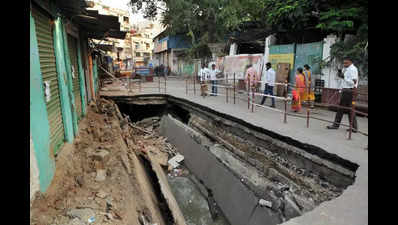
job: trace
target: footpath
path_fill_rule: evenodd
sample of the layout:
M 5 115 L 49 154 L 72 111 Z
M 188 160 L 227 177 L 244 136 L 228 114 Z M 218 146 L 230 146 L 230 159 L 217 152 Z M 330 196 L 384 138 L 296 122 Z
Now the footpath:
M 330 153 L 335 154 L 342 158 L 346 159 L 359 165 L 356 175 L 355 183 L 347 188 L 342 195 L 332 201 L 324 202 L 312 211 L 283 223 L 285 225 L 364 225 L 368 224 L 368 151 L 364 149 L 368 147 L 368 136 L 353 132 L 351 140 L 347 140 L 347 134 L 345 126 L 337 130 L 327 130 L 325 126 L 330 125 L 330 123 L 313 119 L 310 120 L 309 128 L 306 127 L 306 119 L 289 116 L 287 118 L 287 124 L 283 123 L 283 114 L 269 109 L 265 109 L 258 107 L 254 107 L 254 113 L 247 109 L 247 96 L 241 95 L 234 105 L 231 96 L 227 104 L 224 91 L 220 88 L 217 89 L 222 96 L 200 97 L 200 91 L 198 84 L 195 96 L 192 89 L 186 95 L 186 85 L 184 80 L 167 79 L 167 93 L 162 88 L 160 93 L 170 95 L 190 101 L 245 121 L 251 124 L 291 138 L 299 142 L 319 147 Z M 111 96 L 116 96 L 146 94 L 159 94 L 157 78 L 155 78 L 153 83 L 142 83 L 141 93 L 136 86 L 132 93 L 128 93 L 127 88 L 119 86 L 121 84 L 112 84 L 105 87 L 105 91 L 100 91 L 100 95 Z M 335 113 L 324 109 L 316 109 L 312 115 L 322 119 L 333 120 Z M 357 117 L 359 130 L 368 134 L 368 119 L 365 117 Z M 284 105 L 281 101 L 276 103 L 277 109 L 284 109 Z M 344 115 L 342 123 L 348 123 L 348 118 Z M 270 99 L 267 99 L 265 105 L 270 105 Z M 305 110 L 302 110 L 302 116 L 305 116 Z M 256 99 L 256 103 L 260 102 L 260 98 Z M 145 87 L 155 87 L 153 88 L 143 88 Z M 242 100 L 246 97 L 246 101 Z

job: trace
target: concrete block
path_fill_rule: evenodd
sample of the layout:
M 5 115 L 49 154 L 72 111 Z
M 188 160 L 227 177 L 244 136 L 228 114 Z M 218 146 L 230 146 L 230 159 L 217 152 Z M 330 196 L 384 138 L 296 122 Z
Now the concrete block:
M 95 181 L 100 182 L 105 181 L 106 177 L 106 170 L 104 169 L 98 169 L 96 175 Z
M 301 211 L 289 195 L 285 195 L 284 198 L 284 205 L 285 203 L 284 211 L 284 215 L 285 215 L 287 219 L 293 218 L 301 215 L 302 213 Z
M 272 208 L 272 203 L 273 202 L 269 201 L 263 199 L 260 199 L 259 201 L 259 205 L 262 206 L 269 207 L 267 208 Z
M 178 148 L 185 157 L 184 161 L 186 166 L 193 172 L 198 179 L 202 180 L 207 188 L 211 189 L 214 197 L 221 209 L 232 225 L 247 225 L 251 215 L 255 207 L 258 203 L 258 199 L 251 190 L 250 190 L 221 163 L 216 158 L 216 157 L 202 146 L 198 144 L 186 133 L 191 128 L 188 128 L 183 124 L 168 117 L 164 117 L 161 128 L 162 135 L 167 134 L 168 140 Z
M 104 149 L 99 149 L 97 150 L 93 153 L 91 154 L 91 158 L 94 160 L 100 161 L 104 163 L 106 163 L 109 159 L 110 158 L 109 155 L 109 151 Z
M 268 208 L 257 206 L 255 209 L 253 214 L 250 219 L 246 224 L 249 225 L 263 225 L 265 224 L 270 225 L 274 225 L 279 224 L 282 222 L 277 213 L 272 210 Z

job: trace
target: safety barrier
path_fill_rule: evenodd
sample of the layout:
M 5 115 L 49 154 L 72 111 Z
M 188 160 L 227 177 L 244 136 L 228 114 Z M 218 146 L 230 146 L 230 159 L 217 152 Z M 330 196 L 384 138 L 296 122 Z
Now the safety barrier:
M 162 89 L 164 92 L 162 93 L 166 93 L 167 91 L 167 80 L 164 76 L 163 79 L 165 81 L 161 82 L 161 79 L 158 75 L 158 85 L 156 86 L 143 86 L 142 83 L 143 82 L 142 79 L 135 79 L 127 78 L 128 80 L 128 91 L 129 93 L 134 92 L 134 90 L 138 89 L 138 94 L 139 93 L 144 89 L 158 89 L 158 92 L 161 93 Z M 137 87 L 138 85 L 138 88 Z
M 256 85 L 252 87 L 252 84 L 257 83 L 265 83 L 261 81 L 255 82 L 250 82 L 250 77 L 245 81 L 247 88 L 242 94 L 247 94 L 248 109 L 250 110 L 251 105 L 251 112 L 254 112 L 254 106 L 264 109 L 270 110 L 284 114 L 283 122 L 287 124 L 287 116 L 289 116 L 306 119 L 306 127 L 309 128 L 310 123 L 310 119 L 313 119 L 325 122 L 336 124 L 334 121 L 324 119 L 315 117 L 310 115 L 312 110 L 308 107 L 306 107 L 306 116 L 302 116 L 297 114 L 294 114 L 287 112 L 287 104 L 292 101 L 292 98 L 288 97 L 288 88 L 293 88 L 298 89 L 303 87 L 298 87 L 294 84 L 288 83 L 274 83 L 275 86 L 279 85 L 285 87 L 283 97 L 260 93 L 261 92 L 256 92 Z M 225 81 L 226 85 L 222 85 L 216 84 L 215 87 L 223 88 L 226 90 L 225 95 L 221 94 L 212 94 L 218 96 L 226 96 L 226 104 L 229 100 L 229 92 L 232 91 L 233 93 L 233 103 L 236 104 L 236 98 L 245 101 L 247 100 L 236 96 L 236 92 L 237 87 L 236 78 L 234 73 L 232 78 L 228 78 L 228 74 L 222 79 L 215 79 L 215 81 Z M 368 116 L 368 114 L 359 111 L 355 109 L 355 104 L 356 98 L 358 94 L 356 88 L 353 89 L 353 103 L 351 107 L 345 107 L 340 105 L 332 104 L 328 105 L 347 110 L 350 110 L 350 124 L 339 123 L 337 124 L 349 128 L 348 140 L 351 140 L 352 132 L 352 123 L 354 114 L 358 114 Z M 255 96 L 264 96 L 272 98 L 276 100 L 282 100 L 284 103 L 284 110 L 282 110 L 258 104 L 255 103 Z M 196 76 L 189 78 L 185 79 L 186 85 L 186 95 L 188 95 L 189 91 L 193 91 L 194 95 L 196 95 Z M 368 134 L 359 130 L 355 130 L 360 134 L 368 136 Z M 311 91 L 310 87 L 306 90 L 308 95 Z M 205 81 L 207 85 L 214 86 L 206 81 Z M 194 86 L 191 90 L 189 87 L 190 84 Z M 206 93 L 207 95 L 210 91 L 208 89 Z M 363 92 L 359 94 L 365 95 Z M 201 86 L 200 82 L 198 85 Z

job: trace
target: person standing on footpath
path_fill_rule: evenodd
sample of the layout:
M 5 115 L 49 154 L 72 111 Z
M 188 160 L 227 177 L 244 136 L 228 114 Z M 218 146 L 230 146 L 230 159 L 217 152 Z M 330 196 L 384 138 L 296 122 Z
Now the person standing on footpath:
M 166 66 L 164 68 L 164 75 L 166 79 L 166 76 L 170 75 L 169 74 L 169 68 L 170 67 Z
M 351 57 L 345 57 L 343 63 L 344 67 L 343 71 L 339 70 L 338 72 L 338 76 L 341 80 L 341 91 L 340 106 L 347 107 L 352 107 L 354 89 L 357 88 L 358 82 L 359 82 L 358 77 L 358 69 L 353 65 Z M 333 125 L 326 126 L 329 129 L 338 129 L 342 119 L 344 113 L 347 113 L 350 124 L 352 123 L 352 132 L 357 133 L 358 127 L 355 112 L 354 113 L 352 122 L 351 119 L 350 110 L 343 108 L 338 108 Z M 349 129 L 346 130 L 349 131 Z
M 296 78 L 296 83 L 295 85 L 296 87 L 294 92 L 292 92 L 293 96 L 293 100 L 291 106 L 293 112 L 300 112 L 301 108 L 301 103 L 305 96 L 306 85 L 305 84 L 305 78 L 303 72 L 303 70 L 300 66 L 298 69 L 297 67 Z
M 305 99 L 303 100 L 306 101 L 310 107 L 310 108 L 314 108 L 314 105 L 315 97 L 313 89 L 314 87 L 312 78 L 312 74 L 310 66 L 307 64 L 306 64 L 302 67 L 304 67 L 304 73 L 306 85 Z
M 265 82 L 264 89 L 264 94 L 273 96 L 273 91 L 275 83 L 275 80 L 276 74 L 274 70 L 271 66 L 271 63 L 268 62 L 266 65 L 266 71 L 264 75 L 261 79 L 261 80 Z M 271 96 L 272 103 L 271 107 L 274 108 L 275 108 L 275 99 L 272 97 Z M 267 98 L 267 96 L 263 96 L 261 103 L 262 106 L 265 102 Z
M 165 65 L 161 64 L 158 69 L 159 75 L 160 76 L 164 76 L 164 66 Z
M 220 72 L 217 68 L 216 70 L 216 65 L 214 64 L 212 64 L 212 68 L 209 72 L 210 78 L 212 85 L 212 94 L 209 96 L 217 96 L 217 75 L 220 74 L 221 70 Z
M 250 64 L 246 66 L 245 81 L 248 86 L 248 90 L 250 98 L 250 101 L 252 101 L 252 92 L 255 92 L 256 87 L 259 80 L 260 80 L 258 76 L 257 72 L 251 64 Z M 249 80 L 250 78 L 250 83 L 248 82 Z M 250 90 L 249 88 L 250 86 Z
M 209 69 L 207 68 L 205 63 L 203 63 L 198 75 L 201 83 L 201 96 L 205 97 L 206 95 L 207 97 L 207 92 L 208 90 L 206 82 L 209 73 Z

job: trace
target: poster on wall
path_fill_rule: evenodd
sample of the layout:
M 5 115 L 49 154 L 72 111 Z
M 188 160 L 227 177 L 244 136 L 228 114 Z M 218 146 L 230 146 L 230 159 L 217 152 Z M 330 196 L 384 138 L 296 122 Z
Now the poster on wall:
M 244 77 L 246 70 L 246 66 L 250 64 L 256 69 L 256 70 L 260 77 L 262 73 L 263 64 L 263 60 L 264 60 L 263 54 L 255 54 L 249 55 L 245 54 L 247 55 L 241 55 L 225 56 L 225 59 L 222 60 L 217 58 L 218 68 L 223 68 L 224 70 L 224 75 L 228 74 L 228 76 L 232 78 L 234 73 L 235 73 L 236 80 L 237 79 L 244 79 Z

